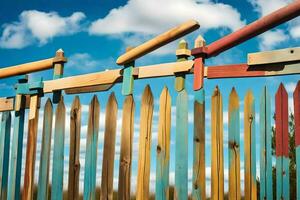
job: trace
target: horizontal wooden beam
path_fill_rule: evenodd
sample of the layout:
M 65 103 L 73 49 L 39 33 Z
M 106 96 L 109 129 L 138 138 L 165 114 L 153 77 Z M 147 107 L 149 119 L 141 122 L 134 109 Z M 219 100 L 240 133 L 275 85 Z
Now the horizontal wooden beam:
M 15 99 L 14 97 L 11 97 L 7 98 L 0 98 L 0 112 L 8 111 L 12 111 L 15 110 Z M 25 109 L 28 109 L 30 105 L 30 96 L 28 95 L 26 95 Z M 38 104 L 38 108 L 40 108 L 40 104 L 41 104 L 40 98 L 39 97 Z
M 260 65 L 277 63 L 288 62 L 300 61 L 300 47 L 295 47 L 297 48 L 289 48 L 271 51 L 269 51 L 253 53 L 248 54 L 248 65 Z
M 118 58 L 116 63 L 119 65 L 123 65 L 132 61 L 165 45 L 181 37 L 198 29 L 200 26 L 197 21 L 193 20 L 190 20 L 186 22 L 174 28 L 173 28 L 166 32 L 144 43 L 139 46 L 134 48 L 122 55 Z

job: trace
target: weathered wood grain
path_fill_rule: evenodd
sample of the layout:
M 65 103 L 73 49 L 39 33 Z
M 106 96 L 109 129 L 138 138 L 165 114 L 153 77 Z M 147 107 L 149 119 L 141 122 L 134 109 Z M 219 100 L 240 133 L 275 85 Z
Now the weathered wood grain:
M 0 136 L 0 185 L 0 198 L 4 200 L 5 199 L 7 199 L 8 176 L 9 159 L 10 147 L 10 142 L 11 122 L 11 113 L 9 112 L 6 112 L 2 113 L 1 125 Z
M 212 105 L 211 114 L 211 139 L 212 141 L 211 148 L 211 199 L 214 200 L 224 199 L 224 169 L 223 146 L 223 113 L 222 96 L 218 87 L 216 87 L 212 96 L 211 101 L 211 107 Z
M 64 166 L 64 151 L 65 129 L 65 115 L 66 113 L 65 106 L 63 98 L 62 97 L 57 106 L 56 112 L 55 127 L 54 137 L 53 154 L 53 159 L 52 176 L 51 195 L 51 199 L 54 200 L 59 200 L 63 199 L 63 188 Z
M 42 141 L 41 151 L 40 162 L 39 174 L 38 185 L 38 191 L 37 198 L 40 199 L 48 199 L 49 191 L 48 192 L 49 179 L 48 181 L 49 173 L 50 157 L 51 145 L 52 129 L 53 109 L 52 103 L 50 99 L 48 99 L 45 105 L 44 112 L 43 126 Z
M 150 169 L 150 160 L 152 129 L 153 106 L 153 97 L 150 86 L 147 84 L 143 93 L 141 102 L 140 127 L 139 149 L 138 168 L 137 184 L 137 188 L 136 199 L 139 200 L 149 199 L 149 191 Z
M 239 98 L 235 88 L 232 88 L 231 92 L 229 96 L 228 121 L 228 134 L 229 140 L 228 144 L 229 152 L 229 189 L 228 196 L 229 194 L 229 199 L 241 199 L 241 189 L 240 184 L 241 186 L 240 177 L 240 123 L 239 102 Z
M 115 143 L 116 137 L 117 117 L 118 107 L 116 98 L 114 93 L 111 93 L 106 106 L 106 112 L 104 138 L 104 143 L 102 167 L 101 190 L 101 200 L 113 200 L 113 187 L 114 169 L 114 165 Z
M 180 62 L 187 61 L 189 56 L 190 56 L 190 50 L 188 48 L 188 43 L 183 39 L 179 41 L 178 47 L 176 51 L 177 61 L 178 62 Z M 175 90 L 178 92 L 182 91 L 185 87 L 185 78 L 186 74 L 184 73 L 176 73 L 175 76 Z M 184 50 L 186 52 L 180 52 Z
M 271 110 L 270 112 L 271 100 L 269 94 L 269 93 L 266 87 L 264 87 L 261 95 L 260 102 L 260 113 L 259 117 L 260 129 L 260 180 L 260 199 L 273 199 L 272 180 L 272 162 L 271 141 L 271 136 L 272 132 L 271 125 Z
M 300 81 L 298 81 L 297 85 L 293 94 L 294 112 L 295 130 L 295 139 L 296 157 L 296 181 L 297 199 L 299 199 L 300 197 Z
M 206 190 L 205 167 L 205 92 L 203 88 L 195 92 L 194 98 L 194 122 L 193 153 L 193 168 L 192 191 L 192 196 L 193 200 L 205 200 L 206 198 Z
M 80 144 L 81 122 L 81 105 L 80 100 L 78 96 L 76 96 L 73 101 L 70 113 L 70 143 L 69 164 L 69 169 L 68 190 L 68 198 L 71 200 L 71 199 L 75 200 L 79 199 L 79 181 L 80 163 L 79 159 L 80 149 Z
M 159 111 L 158 135 L 157 153 L 156 158 L 157 159 L 156 164 L 156 187 L 155 198 L 158 200 L 169 200 L 169 172 L 170 150 L 170 139 L 171 117 L 171 97 L 166 86 L 162 91 L 160 96 Z
M 30 110 L 35 110 L 35 114 L 33 119 L 29 118 L 28 125 L 28 132 L 26 150 L 26 157 L 25 168 L 23 189 L 22 198 L 24 200 L 32 200 L 33 196 L 34 178 L 35 166 L 36 154 L 37 134 L 38 123 L 39 115 L 38 102 L 36 101 L 30 101 Z M 35 98 L 36 97 L 31 97 L 31 100 Z
M 244 192 L 245 190 L 245 200 L 256 200 L 257 198 L 256 174 L 256 147 L 255 126 L 255 102 L 254 97 L 252 91 L 248 90 L 246 94 L 244 102 L 244 133 L 245 163 L 245 180 L 244 178 L 245 187 Z
M 21 174 L 22 160 L 23 140 L 24 130 L 25 108 L 25 101 L 26 101 L 24 96 L 22 96 L 19 100 L 20 107 L 19 111 L 15 111 L 14 115 L 13 130 L 12 141 L 11 150 L 11 154 L 9 167 L 8 192 L 7 199 L 14 199 L 19 200 L 21 197 L 20 190 Z
M 276 129 L 275 133 L 276 149 L 275 154 L 276 152 L 276 199 L 289 199 L 289 143 L 288 110 L 288 95 L 282 83 L 281 83 L 276 93 L 275 98 L 275 125 Z
M 130 200 L 131 181 L 131 177 L 132 155 L 133 142 L 134 128 L 134 123 L 135 103 L 132 95 L 130 95 L 126 97 L 126 98 L 123 105 L 122 128 L 121 133 L 121 141 L 120 160 L 118 186 L 118 195 L 119 199 L 126 200 Z
M 178 93 L 176 104 L 176 130 L 175 147 L 176 145 L 175 154 L 175 192 L 174 190 L 175 199 L 188 199 L 188 96 L 185 89 Z
M 98 99 L 96 95 L 95 95 L 92 100 L 89 107 L 88 129 L 87 136 L 86 145 L 86 149 L 84 175 L 84 199 L 89 199 L 94 200 L 95 198 L 96 184 L 96 176 L 97 156 L 98 140 L 100 112 L 100 107 Z

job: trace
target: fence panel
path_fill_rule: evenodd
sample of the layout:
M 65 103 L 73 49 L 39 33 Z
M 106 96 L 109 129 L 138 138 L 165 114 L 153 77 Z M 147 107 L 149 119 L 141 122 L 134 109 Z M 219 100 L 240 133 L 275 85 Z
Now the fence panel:
M 89 107 L 88 128 L 86 142 L 85 168 L 84 169 L 84 199 L 95 199 L 96 185 L 96 175 L 97 155 L 98 141 L 99 123 L 100 107 L 99 102 L 97 96 L 94 96 L 91 102 Z
M 218 87 L 216 87 L 212 96 L 211 101 L 211 107 L 212 105 L 211 114 L 211 199 L 215 200 L 224 199 L 224 169 L 223 146 L 223 113 L 222 96 Z
M 140 129 L 139 150 L 138 167 L 137 188 L 136 199 L 139 200 L 149 199 L 149 191 L 150 169 L 150 159 L 152 128 L 153 106 L 153 96 L 149 85 L 147 85 L 143 93 L 142 98 L 141 104 L 140 125 Z
M 257 198 L 256 172 L 256 146 L 255 123 L 255 102 L 252 91 L 248 91 L 246 94 L 244 101 L 244 136 L 245 158 L 245 180 L 244 178 L 245 187 L 244 191 L 245 195 L 245 200 L 256 200 Z

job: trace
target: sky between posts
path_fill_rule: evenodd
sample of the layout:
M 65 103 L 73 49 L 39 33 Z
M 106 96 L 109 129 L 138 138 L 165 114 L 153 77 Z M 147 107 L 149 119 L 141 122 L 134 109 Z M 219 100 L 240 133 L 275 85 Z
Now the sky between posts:
M 188 42 L 190 50 L 194 45 L 194 41 L 199 34 L 203 36 L 208 44 L 275 10 L 293 1 L 287 0 L 212 1 L 208 0 L 153 0 L 149 1 L 139 0 L 121 1 L 123 0 L 80 1 L 76 0 L 71 2 L 66 0 L 54 1 L 1 1 L 0 12 L 0 49 L 1 67 L 13 65 L 52 57 L 58 49 L 62 48 L 69 62 L 65 65 L 65 76 L 68 76 L 119 68 L 115 63 L 118 56 L 125 52 L 126 46 L 136 46 L 160 33 L 189 19 L 196 19 L 200 24 L 202 28 L 183 38 Z M 218 85 L 223 96 L 224 124 L 225 192 L 228 190 L 228 100 L 231 87 L 235 87 L 240 98 L 241 160 L 241 173 L 244 173 L 243 128 L 243 101 L 247 90 L 252 89 L 256 102 L 256 111 L 260 110 L 258 103 L 263 86 L 267 86 L 270 91 L 272 102 L 272 113 L 274 113 L 274 96 L 280 82 L 284 82 L 289 95 L 289 108 L 292 112 L 292 93 L 299 78 L 299 75 L 281 77 L 215 80 L 205 80 L 206 110 L 206 162 L 207 192 L 210 193 L 210 123 L 210 100 L 214 87 Z M 300 17 L 282 25 L 219 55 L 206 61 L 206 65 L 216 65 L 247 62 L 247 54 L 252 52 L 299 46 L 300 42 Z M 172 122 L 175 122 L 176 108 L 176 93 L 174 89 L 174 78 L 160 78 L 156 79 L 135 81 L 134 90 L 134 96 L 136 104 L 133 156 L 132 190 L 135 190 L 137 171 L 140 105 L 141 95 L 145 86 L 150 83 L 155 100 L 153 123 L 151 161 L 151 191 L 155 191 L 155 159 L 156 153 L 159 104 L 159 96 L 164 84 L 169 88 L 172 99 Z M 100 185 L 103 147 L 103 137 L 105 113 L 105 105 L 111 91 L 115 92 L 118 103 L 118 116 L 115 160 L 114 187 L 117 187 L 120 147 L 120 137 L 123 97 L 121 93 L 121 85 L 115 85 L 110 92 L 97 93 L 101 108 L 97 163 L 97 183 Z M 179 40 L 178 40 L 136 61 L 136 66 L 169 62 L 174 62 L 176 58 L 175 53 Z M 83 189 L 84 169 L 84 162 L 87 126 L 88 106 L 92 94 L 79 95 L 83 108 L 80 159 L 81 163 L 80 182 L 80 188 Z M 189 177 L 190 182 L 192 175 L 193 97 L 193 81 L 192 76 L 188 76 L 186 82 L 186 88 L 189 95 Z M 65 169 L 64 182 L 66 188 L 68 177 L 69 129 L 70 106 L 74 96 L 65 96 L 67 106 L 65 150 Z M 0 80 L 1 97 L 14 95 L 13 85 L 17 82 L 17 77 Z M 175 142 L 175 123 L 172 123 L 171 146 L 170 182 L 174 184 Z M 41 137 L 42 123 L 39 123 L 36 170 L 36 181 L 38 180 L 39 156 L 41 149 Z M 45 79 L 52 79 L 52 71 L 31 74 L 29 78 L 41 76 Z M 27 133 L 24 137 L 23 164 L 23 173 L 25 160 L 25 148 Z M 259 160 L 259 142 L 257 138 L 257 163 Z M 258 139 L 258 126 L 256 122 L 256 136 Z M 41 108 L 40 114 L 42 122 L 43 111 Z M 51 160 L 50 169 L 53 169 Z M 44 104 L 46 97 L 41 103 Z

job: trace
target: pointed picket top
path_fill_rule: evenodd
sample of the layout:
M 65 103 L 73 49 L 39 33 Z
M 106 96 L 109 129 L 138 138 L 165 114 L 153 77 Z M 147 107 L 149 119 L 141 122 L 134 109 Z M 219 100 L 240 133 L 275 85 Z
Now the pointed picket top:
M 178 45 L 178 48 L 176 49 L 188 49 L 188 43 L 185 41 L 187 40 L 181 39 Z
M 239 106 L 239 98 L 235 88 L 234 86 L 231 91 L 229 99 L 230 99 L 231 104 L 228 105 L 233 106 L 234 109 L 236 107 L 234 106 Z
M 294 108 L 295 126 L 295 145 L 296 147 L 300 145 L 300 81 L 298 81 L 295 89 L 293 94 L 294 102 Z M 300 175 L 299 176 L 300 178 Z
M 152 91 L 150 87 L 150 85 L 146 85 L 146 86 L 143 93 L 142 98 L 142 104 L 145 103 L 153 104 L 153 96 Z
M 220 90 L 218 86 L 216 86 L 213 92 L 212 97 L 220 96 L 221 95 Z
M 276 93 L 275 98 L 275 110 L 276 114 L 275 114 L 276 134 L 276 138 L 275 136 L 276 142 L 276 156 L 284 156 L 288 157 L 289 155 L 288 145 L 289 146 L 288 140 L 289 142 L 288 131 L 288 95 L 286 90 L 283 84 L 281 83 Z
M 201 36 L 203 35 L 198 35 L 198 36 L 195 41 L 194 44 L 194 48 L 197 48 L 206 46 L 206 43 L 205 39 Z

